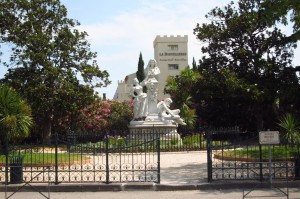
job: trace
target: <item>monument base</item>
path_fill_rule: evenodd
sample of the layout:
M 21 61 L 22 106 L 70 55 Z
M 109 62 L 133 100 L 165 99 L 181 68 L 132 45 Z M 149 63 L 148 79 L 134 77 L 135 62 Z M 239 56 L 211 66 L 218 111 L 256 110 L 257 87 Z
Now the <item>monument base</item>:
M 160 139 L 164 140 L 179 139 L 180 141 L 180 136 L 177 132 L 177 124 L 167 123 L 158 120 L 157 121 L 155 117 L 150 117 L 154 120 L 142 121 L 131 121 L 130 124 L 129 129 L 130 131 L 127 140 L 132 140 L 147 141 L 160 138 Z

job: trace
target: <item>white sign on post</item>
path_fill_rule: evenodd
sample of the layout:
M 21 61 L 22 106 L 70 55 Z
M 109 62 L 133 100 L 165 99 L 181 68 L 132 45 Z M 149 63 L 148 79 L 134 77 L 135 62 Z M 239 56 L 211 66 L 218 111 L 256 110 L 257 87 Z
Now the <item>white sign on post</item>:
M 279 135 L 279 131 L 263 131 L 259 132 L 259 140 L 260 144 L 279 144 L 280 142 Z

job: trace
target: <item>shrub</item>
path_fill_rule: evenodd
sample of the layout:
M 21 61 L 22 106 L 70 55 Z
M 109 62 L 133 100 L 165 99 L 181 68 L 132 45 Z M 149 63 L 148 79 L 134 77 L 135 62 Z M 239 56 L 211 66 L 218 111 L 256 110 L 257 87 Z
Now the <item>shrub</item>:
M 71 125 L 73 130 L 85 134 L 89 133 L 96 134 L 103 133 L 105 129 L 110 131 L 107 131 L 108 135 L 113 136 L 119 136 L 117 135 L 125 136 L 126 132 L 128 129 L 128 125 L 133 116 L 133 107 L 132 102 L 121 102 L 110 100 L 106 101 L 100 101 L 89 106 L 83 109 L 78 111 L 78 115 L 75 120 L 72 118 L 72 114 L 68 115 L 59 121 L 60 127 L 62 129 L 66 132 L 70 129 Z M 78 122 L 73 122 L 76 120 Z
M 296 144 L 300 143 L 300 125 L 299 121 L 295 118 L 295 116 L 289 113 L 287 113 L 281 118 L 278 124 L 283 130 L 284 134 L 283 137 L 288 143 L 292 144 Z
M 193 146 L 193 145 L 201 143 L 200 142 L 200 136 L 202 135 L 198 134 L 194 134 L 196 135 L 191 135 L 183 138 L 183 145 Z

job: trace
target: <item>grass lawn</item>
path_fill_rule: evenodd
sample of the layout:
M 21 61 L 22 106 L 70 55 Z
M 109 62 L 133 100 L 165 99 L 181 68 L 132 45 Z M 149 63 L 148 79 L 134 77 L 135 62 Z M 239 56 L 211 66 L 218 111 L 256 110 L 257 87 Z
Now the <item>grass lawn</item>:
M 250 148 L 235 149 L 237 150 L 228 151 L 224 152 L 224 156 L 231 157 L 250 158 L 259 159 L 260 157 L 260 152 L 259 147 L 254 147 L 252 148 L 248 147 Z M 289 159 L 294 158 L 296 153 L 299 153 L 299 149 L 295 148 L 296 147 L 278 146 L 271 146 L 272 158 L 277 159 L 285 159 L 285 158 Z M 265 159 L 269 158 L 269 150 L 268 146 L 262 146 L 262 158 Z
M 23 164 L 38 165 L 50 165 L 55 164 L 55 153 L 20 153 L 20 156 L 23 158 Z M 63 153 L 59 153 L 57 154 L 58 164 L 66 164 L 70 163 L 72 164 L 76 162 L 87 161 L 89 160 L 89 157 L 85 156 L 82 156 L 78 154 Z M 6 160 L 5 155 L 1 155 L 0 158 L 0 164 L 5 164 Z M 12 155 L 8 156 L 11 157 L 12 157 Z M 19 153 L 18 154 L 15 155 L 18 155 Z

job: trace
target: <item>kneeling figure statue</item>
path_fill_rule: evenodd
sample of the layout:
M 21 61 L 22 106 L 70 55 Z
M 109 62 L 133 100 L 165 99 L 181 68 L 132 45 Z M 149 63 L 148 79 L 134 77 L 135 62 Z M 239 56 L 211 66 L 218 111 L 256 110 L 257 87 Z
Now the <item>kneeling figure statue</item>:
M 162 121 L 172 121 L 172 120 L 176 123 L 182 125 L 186 125 L 186 124 L 183 119 L 179 117 L 180 110 L 178 109 L 171 110 L 170 107 L 171 102 L 172 104 L 172 100 L 171 98 L 167 98 L 157 104 L 158 114 Z

